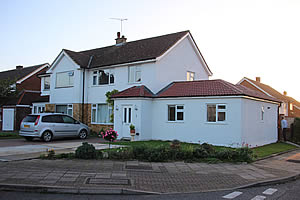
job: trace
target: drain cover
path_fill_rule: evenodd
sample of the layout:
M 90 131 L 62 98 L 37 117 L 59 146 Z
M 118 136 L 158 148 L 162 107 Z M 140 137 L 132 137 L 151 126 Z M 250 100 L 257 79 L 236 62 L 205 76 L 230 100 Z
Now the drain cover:
M 90 184 L 103 185 L 131 185 L 130 180 L 128 179 L 114 179 L 98 178 L 87 178 L 86 184 Z
M 151 166 L 145 165 L 126 165 L 125 169 L 132 170 L 153 170 Z

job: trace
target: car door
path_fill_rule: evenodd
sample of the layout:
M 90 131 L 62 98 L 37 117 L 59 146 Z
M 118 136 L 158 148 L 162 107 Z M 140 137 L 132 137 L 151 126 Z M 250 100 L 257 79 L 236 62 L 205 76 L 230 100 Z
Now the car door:
M 78 131 L 80 127 L 80 124 L 75 124 L 76 120 L 71 117 L 66 115 L 62 115 L 62 117 L 64 129 L 66 131 L 66 135 L 69 136 L 74 136 L 78 135 Z

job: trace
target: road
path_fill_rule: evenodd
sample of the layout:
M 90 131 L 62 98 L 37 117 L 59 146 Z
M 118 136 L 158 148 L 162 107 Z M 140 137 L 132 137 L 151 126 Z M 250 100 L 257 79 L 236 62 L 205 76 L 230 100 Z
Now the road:
M 40 199 L 47 200 L 61 200 L 65 199 L 80 200 L 114 200 L 118 199 L 123 200 L 129 200 L 133 199 L 140 200 L 145 200 L 149 199 L 158 200 L 219 200 L 231 199 L 236 200 L 264 200 L 262 199 L 271 200 L 300 200 L 300 180 L 295 181 L 284 184 L 268 186 L 250 188 L 231 191 L 208 192 L 204 193 L 183 194 L 161 195 L 85 195 L 63 194 L 48 194 L 34 193 L 18 192 L 0 191 L 0 200 L 12 200 L 16 199 L 29 200 L 36 200 Z M 235 197 L 233 196 L 238 195 Z

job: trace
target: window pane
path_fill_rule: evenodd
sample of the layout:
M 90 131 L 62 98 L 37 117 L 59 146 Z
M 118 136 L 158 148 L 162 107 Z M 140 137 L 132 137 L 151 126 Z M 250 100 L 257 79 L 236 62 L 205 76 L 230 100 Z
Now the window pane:
M 129 67 L 128 70 L 128 79 L 129 83 L 133 83 L 135 81 L 134 72 L 135 67 Z
M 62 87 L 73 86 L 74 82 L 74 72 L 72 71 L 70 71 L 68 72 L 57 73 L 56 76 L 56 87 Z
M 110 84 L 113 84 L 114 82 L 114 74 L 110 74 Z
M 67 114 L 67 105 L 56 105 L 56 112 L 59 113 Z
M 97 117 L 97 122 L 100 123 L 106 123 L 110 122 L 108 120 L 108 105 L 104 104 L 98 104 Z
M 175 106 L 168 106 L 168 121 L 175 121 Z
M 216 105 L 207 105 L 207 121 L 210 122 L 216 122 Z
M 93 85 L 97 85 L 97 76 L 93 76 Z
M 226 109 L 226 106 L 224 105 L 218 105 L 218 109 Z
M 45 77 L 44 80 L 44 90 L 49 90 L 50 88 L 50 77 Z
M 67 114 L 71 116 L 72 116 L 73 112 L 73 109 L 68 108 L 70 109 L 67 110 Z
M 184 106 L 177 106 L 177 109 L 184 109 Z
M 141 71 L 136 71 L 136 82 L 140 82 L 141 80 Z
M 124 108 L 124 114 L 123 119 L 124 123 L 127 123 L 127 108 Z
M 225 121 L 226 119 L 226 113 L 224 112 L 218 112 L 218 121 Z
M 65 123 L 69 123 L 74 124 L 75 123 L 74 119 L 68 116 L 62 116 L 64 124 Z
M 96 122 L 96 109 L 93 108 L 92 111 L 92 120 L 91 118 L 92 122 Z
M 183 112 L 177 112 L 177 120 L 183 120 Z
M 128 108 L 128 123 L 131 123 L 131 108 Z
M 106 71 L 100 70 L 99 73 L 99 85 L 108 84 L 109 77 L 109 73 Z

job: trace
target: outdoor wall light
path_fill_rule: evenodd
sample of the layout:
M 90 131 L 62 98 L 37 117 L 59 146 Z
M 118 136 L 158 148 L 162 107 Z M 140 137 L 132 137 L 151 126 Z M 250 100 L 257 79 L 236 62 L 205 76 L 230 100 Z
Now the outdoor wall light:
M 119 109 L 119 106 L 117 104 L 116 106 L 116 111 L 120 110 Z
M 138 108 L 135 104 L 135 110 L 138 110 Z

